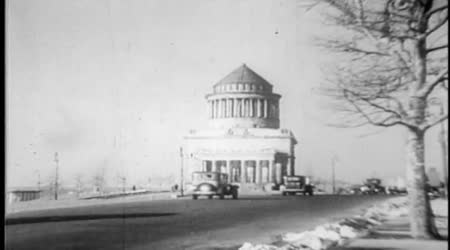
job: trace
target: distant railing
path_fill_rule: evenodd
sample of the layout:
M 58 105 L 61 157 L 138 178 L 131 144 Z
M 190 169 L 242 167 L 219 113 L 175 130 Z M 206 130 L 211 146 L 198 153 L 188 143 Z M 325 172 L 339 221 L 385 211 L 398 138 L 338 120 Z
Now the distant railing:
M 98 195 L 94 195 L 82 197 L 79 198 L 82 199 L 104 199 L 115 198 L 123 196 L 128 196 L 144 194 L 159 193 L 167 193 L 171 191 L 167 190 L 159 191 L 154 191 L 143 189 L 139 190 L 137 190 L 122 192 L 116 192 L 105 194 Z

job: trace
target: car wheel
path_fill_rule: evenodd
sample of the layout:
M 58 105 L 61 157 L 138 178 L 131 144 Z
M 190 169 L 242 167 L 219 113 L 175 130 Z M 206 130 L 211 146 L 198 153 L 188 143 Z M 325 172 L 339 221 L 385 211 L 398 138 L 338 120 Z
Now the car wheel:
M 232 198 L 234 199 L 238 199 L 238 192 L 236 191 L 232 193 Z
M 282 195 L 285 196 L 286 196 L 286 192 L 282 192 Z
M 208 199 L 212 199 L 213 197 L 213 195 L 209 195 L 208 198 Z
M 223 193 L 219 195 L 220 200 L 221 199 L 224 199 L 225 195 Z
M 310 196 L 313 196 L 314 194 L 313 190 L 312 192 L 311 190 L 309 193 Z
M 197 195 L 193 195 L 192 198 L 193 200 L 197 200 L 198 198 L 198 196 Z

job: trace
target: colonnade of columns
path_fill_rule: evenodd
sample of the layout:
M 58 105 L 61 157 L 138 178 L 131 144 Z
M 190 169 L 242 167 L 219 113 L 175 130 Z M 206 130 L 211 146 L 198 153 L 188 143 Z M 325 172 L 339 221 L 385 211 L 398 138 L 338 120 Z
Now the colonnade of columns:
M 220 99 L 208 100 L 208 106 L 209 118 L 231 118 L 246 117 L 269 118 L 278 118 L 278 102 L 269 99 L 259 98 L 224 98 Z
M 204 160 L 203 171 L 215 171 L 225 173 L 227 173 L 229 177 L 229 181 L 233 182 L 248 183 L 262 184 L 269 183 L 281 183 L 283 173 L 281 164 L 276 163 L 272 160 L 216 160 L 214 161 L 210 161 L 210 168 L 207 167 L 206 161 Z

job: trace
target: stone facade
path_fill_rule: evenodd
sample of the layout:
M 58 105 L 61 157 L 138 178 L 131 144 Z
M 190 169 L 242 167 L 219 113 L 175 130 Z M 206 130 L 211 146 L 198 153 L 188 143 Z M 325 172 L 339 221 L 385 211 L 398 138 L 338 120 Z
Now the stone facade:
M 192 130 L 184 137 L 183 156 L 185 185 L 190 184 L 192 172 L 197 171 L 215 171 L 227 173 L 231 181 L 240 185 L 242 190 L 254 189 L 258 190 L 269 185 L 282 184 L 282 176 L 294 174 L 295 164 L 294 146 L 298 144 L 292 132 L 286 129 L 280 129 L 279 112 L 279 101 L 281 96 L 272 92 L 273 86 L 244 64 L 215 85 L 211 94 L 206 95 L 209 121 L 209 129 L 197 130 Z

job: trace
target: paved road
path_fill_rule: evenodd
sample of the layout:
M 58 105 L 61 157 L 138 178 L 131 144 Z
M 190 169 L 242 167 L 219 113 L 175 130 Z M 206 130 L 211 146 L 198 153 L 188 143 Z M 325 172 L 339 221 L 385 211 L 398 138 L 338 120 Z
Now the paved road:
M 384 196 L 290 196 L 271 196 L 267 197 L 249 196 L 234 200 L 187 200 L 143 201 L 130 203 L 101 205 L 85 207 L 58 209 L 43 211 L 16 213 L 7 217 L 6 236 L 6 249 L 109 249 L 144 249 L 148 250 L 159 249 L 234 249 L 245 241 L 270 243 L 276 240 L 275 236 L 287 231 L 302 231 L 332 220 L 360 213 L 360 209 L 388 198 Z

